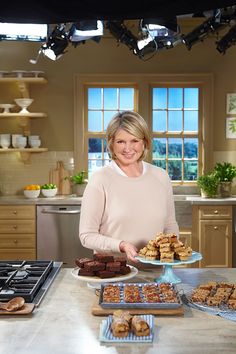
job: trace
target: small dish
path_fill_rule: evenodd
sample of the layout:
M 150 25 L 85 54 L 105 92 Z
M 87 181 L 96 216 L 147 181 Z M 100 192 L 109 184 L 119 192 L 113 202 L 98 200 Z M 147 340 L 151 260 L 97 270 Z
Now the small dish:
M 41 192 L 44 197 L 52 197 L 56 196 L 58 189 L 56 188 L 52 189 L 41 189 Z
M 16 106 L 13 104 L 0 104 L 0 108 L 3 108 L 4 109 L 3 113 L 10 113 L 10 109 Z
M 38 198 L 40 194 L 40 190 L 24 190 L 24 194 L 26 198 L 35 199 L 33 198 Z

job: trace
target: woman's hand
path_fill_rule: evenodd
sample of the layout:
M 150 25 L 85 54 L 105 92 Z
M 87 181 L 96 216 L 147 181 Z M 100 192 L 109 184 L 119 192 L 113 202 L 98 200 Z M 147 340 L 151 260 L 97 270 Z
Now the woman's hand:
M 135 257 L 139 254 L 136 252 L 138 252 L 137 248 L 132 244 L 128 242 L 122 241 L 119 246 L 121 252 L 126 253 L 127 259 L 128 259 L 133 262 L 138 263 L 138 261 Z

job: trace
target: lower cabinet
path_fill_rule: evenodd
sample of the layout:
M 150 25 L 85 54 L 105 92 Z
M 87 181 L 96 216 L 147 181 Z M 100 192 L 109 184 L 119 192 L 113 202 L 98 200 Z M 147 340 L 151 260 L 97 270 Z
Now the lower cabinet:
M 232 206 L 226 205 L 198 205 L 193 207 L 192 240 L 192 248 L 202 254 L 203 258 L 199 263 L 199 267 L 213 268 L 216 267 L 232 267 Z
M 0 260 L 36 260 L 36 209 L 34 205 L 0 205 Z

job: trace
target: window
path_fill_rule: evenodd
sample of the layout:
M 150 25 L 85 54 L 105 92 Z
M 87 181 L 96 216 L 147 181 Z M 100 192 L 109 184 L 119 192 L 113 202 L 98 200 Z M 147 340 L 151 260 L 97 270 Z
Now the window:
M 105 137 L 107 125 L 113 115 L 119 111 L 128 110 L 134 110 L 138 112 L 146 119 L 152 134 L 152 148 L 148 156 L 147 161 L 167 170 L 172 180 L 175 185 L 196 184 L 197 176 L 211 167 L 213 156 L 212 141 L 211 137 L 212 131 L 212 85 L 213 79 L 211 74 L 200 74 L 184 75 L 180 74 L 162 75 L 154 74 L 134 75 L 98 75 L 80 75 L 76 76 L 75 105 L 75 149 L 74 153 L 76 170 L 87 170 L 90 174 L 97 169 L 109 163 L 109 157 L 106 151 L 106 144 Z
M 127 110 L 134 110 L 134 98 L 135 89 L 132 87 L 115 87 L 87 87 L 87 99 L 88 129 L 86 133 L 87 137 L 88 153 L 88 176 L 97 169 L 109 163 L 109 156 L 106 150 L 106 145 L 105 134 L 108 123 L 113 115 L 120 111 Z
M 152 95 L 152 132 L 153 136 L 152 155 L 152 163 L 167 170 L 172 180 L 178 182 L 187 182 L 196 180 L 198 175 L 199 145 L 200 138 L 199 133 L 199 87 L 153 87 L 151 91 Z

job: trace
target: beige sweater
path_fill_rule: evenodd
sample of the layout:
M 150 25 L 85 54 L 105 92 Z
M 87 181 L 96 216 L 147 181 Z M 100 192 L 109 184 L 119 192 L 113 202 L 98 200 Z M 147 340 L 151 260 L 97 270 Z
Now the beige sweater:
M 83 195 L 80 222 L 80 239 L 83 246 L 87 248 L 102 252 L 119 252 L 119 245 L 122 240 L 133 243 L 139 249 L 142 247 L 159 232 L 174 233 L 178 234 L 179 230 L 175 218 L 175 213 L 173 195 L 171 182 L 168 175 L 165 170 L 148 163 L 144 163 L 146 172 L 142 175 L 138 177 L 129 177 L 123 176 L 116 171 L 110 166 L 106 166 L 95 172 L 90 179 Z

